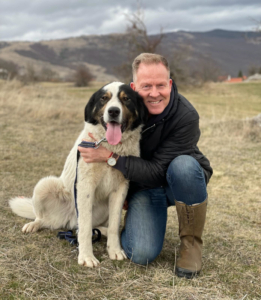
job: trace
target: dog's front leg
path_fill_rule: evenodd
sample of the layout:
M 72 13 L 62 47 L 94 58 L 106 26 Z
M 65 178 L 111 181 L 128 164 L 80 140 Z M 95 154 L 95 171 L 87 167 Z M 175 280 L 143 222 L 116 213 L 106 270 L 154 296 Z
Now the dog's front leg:
M 79 213 L 78 218 L 78 235 L 79 249 L 78 264 L 86 266 L 92 268 L 98 266 L 99 262 L 93 254 L 92 239 L 92 212 L 95 193 L 95 189 L 91 188 L 92 184 L 84 182 L 85 181 L 80 181 L 77 188 L 78 192 L 77 198 L 78 210 Z
M 107 249 L 110 259 L 115 260 L 122 260 L 126 258 L 127 258 L 125 254 L 120 245 L 119 229 L 123 204 L 126 197 L 128 188 L 128 184 L 126 182 L 122 182 L 124 183 L 121 183 L 117 191 L 112 193 L 111 194 L 109 198 L 109 221 L 108 232 Z

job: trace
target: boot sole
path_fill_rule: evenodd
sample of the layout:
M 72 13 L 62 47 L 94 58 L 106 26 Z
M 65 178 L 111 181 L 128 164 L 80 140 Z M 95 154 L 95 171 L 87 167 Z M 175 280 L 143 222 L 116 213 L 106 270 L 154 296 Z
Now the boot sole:
M 200 271 L 197 271 L 193 272 L 189 270 L 181 268 L 176 267 L 176 272 L 175 272 L 178 277 L 185 277 L 187 279 L 191 279 L 195 277 L 200 274 Z

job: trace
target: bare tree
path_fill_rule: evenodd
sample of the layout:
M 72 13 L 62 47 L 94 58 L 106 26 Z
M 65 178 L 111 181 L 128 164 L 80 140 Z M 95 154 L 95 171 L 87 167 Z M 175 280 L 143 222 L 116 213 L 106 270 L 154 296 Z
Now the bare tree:
M 164 36 L 162 26 L 160 29 L 160 34 L 153 36 L 149 36 L 147 30 L 147 26 L 145 25 L 144 18 L 145 15 L 139 1 L 137 11 L 129 15 L 125 13 L 125 17 L 128 23 L 127 27 L 126 32 L 129 38 L 129 42 L 135 55 L 143 52 L 150 53 L 155 53 L 162 40 Z
M 0 59 L 0 69 L 2 69 L 7 70 L 8 74 L 7 73 L 7 78 L 5 79 L 10 80 L 11 80 L 15 78 L 18 74 L 18 66 L 14 63 L 10 61 L 5 61 L 7 60 Z
M 245 39 L 249 42 L 255 44 L 260 44 L 261 42 L 261 19 L 259 20 L 252 18 L 251 19 L 251 20 L 254 25 L 253 31 L 249 33 L 250 32 L 246 32 L 245 35 Z
M 94 77 L 91 73 L 89 69 L 84 65 L 79 65 L 81 66 L 78 66 L 75 72 L 74 77 L 75 86 L 80 87 L 84 87 L 89 85 L 90 81 L 91 81 L 95 78 Z
M 194 72 L 193 77 L 197 79 L 198 82 L 206 82 L 213 81 L 213 82 L 217 81 L 220 70 L 215 61 L 210 57 L 206 57 L 199 60 L 197 68 L 198 69 Z
M 148 53 L 160 53 L 160 47 L 162 43 L 164 37 L 163 28 L 161 27 L 158 34 L 153 36 L 148 34 L 147 27 L 144 20 L 145 14 L 140 2 L 138 0 L 137 5 L 137 10 L 131 14 L 125 14 L 125 18 L 127 22 L 126 35 L 128 47 L 128 56 L 127 61 L 115 68 L 117 75 L 124 81 L 129 83 L 132 79 L 132 70 L 131 65 L 134 58 L 141 53 L 145 52 Z M 171 54 L 169 59 L 172 78 L 179 84 L 185 84 L 189 83 L 188 74 L 188 68 L 186 68 L 186 62 L 189 57 L 191 51 L 190 46 L 186 45 L 182 45 L 173 50 Z
M 126 61 L 122 64 L 116 67 L 115 70 L 117 74 L 123 81 L 127 82 L 131 81 L 132 77 L 132 72 L 131 65 L 134 58 L 141 53 L 145 52 L 148 53 L 157 53 L 158 47 L 161 43 L 164 36 L 162 27 L 158 35 L 151 36 L 148 34 L 147 27 L 144 20 L 144 11 L 141 6 L 140 2 L 137 2 L 137 10 L 131 14 L 124 14 L 127 24 L 126 33 L 125 37 L 127 40 L 127 46 L 128 52 Z
M 25 68 L 25 71 L 23 75 L 21 75 L 18 77 L 23 84 L 29 84 L 37 82 L 39 78 L 37 75 L 36 71 L 33 64 L 32 63 L 28 63 Z
M 257 21 L 258 20 L 255 20 L 256 26 L 256 32 L 260 33 L 261 35 L 261 20 Z
M 170 62 L 170 70 L 171 70 L 170 74 L 173 80 L 179 85 L 186 85 L 190 83 L 189 70 L 186 64 L 191 52 L 191 47 L 188 45 L 181 45 L 172 51 Z
M 248 70 L 248 72 L 249 76 L 257 74 L 261 74 L 261 67 L 253 66 L 251 66 Z
M 44 81 L 57 81 L 59 80 L 59 76 L 57 72 L 53 71 L 52 69 L 47 67 L 43 67 L 40 72 L 39 76 L 39 80 Z

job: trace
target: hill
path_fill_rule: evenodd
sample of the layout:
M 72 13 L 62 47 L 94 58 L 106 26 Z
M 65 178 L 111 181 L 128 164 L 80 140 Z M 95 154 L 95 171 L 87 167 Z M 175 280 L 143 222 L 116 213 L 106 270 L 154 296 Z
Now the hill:
M 37 42 L 0 42 L 0 59 L 11 61 L 24 68 L 28 63 L 32 63 L 38 72 L 44 67 L 49 68 L 58 73 L 63 77 L 67 76 L 72 73 L 72 69 L 82 63 L 89 67 L 92 72 L 96 77 L 96 81 L 107 81 L 114 80 L 117 75 L 114 69 L 128 59 L 128 49 L 127 36 L 124 34 L 111 34 L 109 35 L 94 35 L 63 39 Z M 207 32 L 187 32 L 183 31 L 166 33 L 163 39 L 159 52 L 165 55 L 170 61 L 175 59 L 173 51 L 188 45 L 190 49 L 186 63 L 190 69 L 198 69 L 203 60 L 211 60 L 218 66 L 220 75 L 228 75 L 237 76 L 239 70 L 246 74 L 251 66 L 261 66 L 261 43 L 256 41 L 257 34 L 252 32 L 245 33 L 243 32 L 220 30 L 219 29 Z

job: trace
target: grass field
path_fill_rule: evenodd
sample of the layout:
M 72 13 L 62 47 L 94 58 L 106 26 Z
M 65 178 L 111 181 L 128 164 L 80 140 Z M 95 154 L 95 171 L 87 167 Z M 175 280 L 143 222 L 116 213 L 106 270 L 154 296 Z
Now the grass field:
M 167 229 L 163 250 L 157 260 L 147 267 L 138 266 L 127 260 L 123 262 L 110 261 L 106 252 L 106 238 L 94 245 L 94 253 L 101 263 L 98 269 L 88 269 L 77 265 L 77 256 L 70 245 L 55 238 L 58 231 L 43 230 L 36 234 L 22 235 L 21 228 L 28 221 L 13 214 L 8 207 L 8 199 L 18 195 L 31 196 L 33 188 L 39 179 L 48 175 L 60 175 L 65 159 L 75 140 L 83 126 L 83 112 L 86 102 L 97 87 L 78 89 L 65 85 L 43 85 L 23 86 L 15 82 L 0 82 L 0 204 L 1 208 L 0 221 L 1 238 L 0 257 L 0 299 L 173 299 L 199 300 L 210 299 L 261 299 L 261 128 L 247 120 L 261 112 L 261 83 L 250 83 L 229 85 L 223 84 L 210 84 L 200 89 L 189 89 L 182 92 L 196 107 L 201 117 L 201 136 L 199 147 L 209 159 L 214 170 L 214 174 L 208 186 L 209 201 L 206 224 L 204 233 L 203 268 L 200 276 L 191 280 L 181 279 L 173 274 L 177 250 L 179 245 L 177 218 L 175 208 L 169 208 Z

